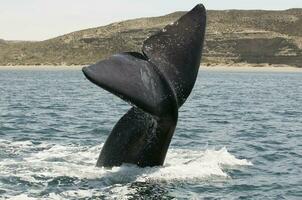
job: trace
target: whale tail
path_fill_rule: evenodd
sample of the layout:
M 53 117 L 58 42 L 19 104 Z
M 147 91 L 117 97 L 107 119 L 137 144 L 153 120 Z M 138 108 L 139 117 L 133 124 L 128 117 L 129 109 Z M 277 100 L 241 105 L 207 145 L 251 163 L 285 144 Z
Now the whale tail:
M 206 24 L 206 10 L 202 4 L 199 4 L 175 22 L 167 26 L 159 32 L 145 40 L 143 47 L 143 52 L 149 59 L 167 79 L 170 83 L 176 94 L 179 107 L 183 104 L 191 92 L 195 82 L 200 64 L 201 56 L 204 40 Z
M 175 22 L 144 41 L 142 53 L 132 52 L 122 53 L 114 55 L 93 65 L 83 68 L 83 72 L 90 81 L 130 103 L 134 106 L 118 121 L 104 145 L 96 166 L 103 166 L 107 167 L 120 165 L 123 163 L 132 163 L 143 167 L 147 166 L 162 165 L 164 161 L 166 153 L 176 126 L 178 115 L 178 109 L 185 101 L 189 95 L 195 83 L 199 67 L 204 40 L 206 21 L 206 12 L 204 6 L 199 4 Z

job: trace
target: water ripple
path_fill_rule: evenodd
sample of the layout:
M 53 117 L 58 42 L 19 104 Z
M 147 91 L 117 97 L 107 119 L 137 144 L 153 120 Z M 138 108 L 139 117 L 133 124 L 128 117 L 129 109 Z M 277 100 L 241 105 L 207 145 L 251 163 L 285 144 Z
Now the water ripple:
M 164 166 L 143 169 L 128 165 L 107 169 L 95 167 L 96 160 L 104 142 L 117 120 L 130 108 L 128 104 L 88 82 L 79 70 L 25 71 L 0 71 L 0 198 L 18 199 L 138 199 L 142 197 L 148 199 L 301 199 L 302 147 L 301 141 L 302 133 L 302 113 L 298 108 L 302 108 L 302 73 L 277 73 L 213 72 L 201 70 L 192 94 L 180 110 L 178 125 Z

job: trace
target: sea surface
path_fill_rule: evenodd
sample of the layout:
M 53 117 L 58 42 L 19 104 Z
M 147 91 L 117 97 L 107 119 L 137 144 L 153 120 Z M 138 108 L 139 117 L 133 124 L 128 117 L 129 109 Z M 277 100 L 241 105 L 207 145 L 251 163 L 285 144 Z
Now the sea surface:
M 95 167 L 98 156 L 104 143 L 112 128 L 122 115 L 131 107 L 126 103 L 86 80 L 81 71 L 77 70 L 0 70 L 0 199 L 134 199 L 302 199 L 302 73 L 270 72 L 218 71 L 200 70 L 197 82 L 191 95 L 180 110 L 177 128 L 170 146 L 164 166 L 160 167 L 144 168 L 128 165 L 106 169 Z

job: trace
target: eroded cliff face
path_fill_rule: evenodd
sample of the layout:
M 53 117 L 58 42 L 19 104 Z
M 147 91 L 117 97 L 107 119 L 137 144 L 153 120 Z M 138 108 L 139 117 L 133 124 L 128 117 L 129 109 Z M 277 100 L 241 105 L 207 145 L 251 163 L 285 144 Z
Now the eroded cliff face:
M 209 23 L 207 43 L 205 52 L 207 63 L 257 63 L 280 64 L 285 64 L 300 67 L 302 67 L 301 60 L 302 62 L 302 9 L 291 9 L 293 10 L 281 11 L 214 11 L 209 13 Z
M 251 63 L 284 64 L 298 67 L 302 67 L 302 9 L 292 9 L 284 11 L 242 11 L 238 10 L 220 11 L 208 11 L 208 22 L 206 39 L 203 60 L 203 64 L 210 65 L 220 65 L 242 63 Z M 146 18 L 125 21 L 104 26 L 75 32 L 51 39 L 38 42 L 12 42 L 0 40 L 0 65 L 81 65 L 90 64 L 115 53 L 126 51 L 140 51 L 142 43 L 145 39 L 168 24 L 173 22 L 185 12 L 177 12 L 162 17 Z

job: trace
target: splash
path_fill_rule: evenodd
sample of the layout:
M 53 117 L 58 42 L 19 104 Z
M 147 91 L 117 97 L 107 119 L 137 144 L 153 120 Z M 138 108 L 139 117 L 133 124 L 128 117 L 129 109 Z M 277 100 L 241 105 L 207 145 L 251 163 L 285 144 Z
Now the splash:
M 212 149 L 201 150 L 177 149 L 170 149 L 167 155 L 165 166 L 155 167 L 139 168 L 133 165 L 124 165 L 110 169 L 100 168 L 95 168 L 95 162 L 102 145 L 91 146 L 89 147 L 71 144 L 67 145 L 45 143 L 36 144 L 30 141 L 14 142 L 2 140 L 0 142 L 2 149 L 12 156 L 8 157 L 0 161 L 0 180 L 14 180 L 26 185 L 38 188 L 36 190 L 26 192 L 21 190 L 17 192 L 8 187 L 0 181 L 0 190 L 6 191 L 5 195 L 10 193 L 9 197 L 14 197 L 14 199 L 35 199 L 34 195 L 39 195 L 48 192 L 47 198 L 54 199 L 94 197 L 101 196 L 105 192 L 115 193 L 122 196 L 134 192 L 128 186 L 128 184 L 139 182 L 152 183 L 167 183 L 200 181 L 211 178 L 229 178 L 224 169 L 235 167 L 252 165 L 252 163 L 244 159 L 238 159 L 224 148 L 218 150 Z M 51 189 L 62 188 L 67 186 L 67 190 L 59 193 L 51 192 Z M 87 188 L 74 190 L 73 186 L 82 187 L 86 184 Z

